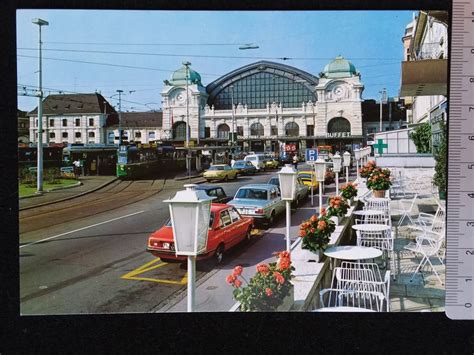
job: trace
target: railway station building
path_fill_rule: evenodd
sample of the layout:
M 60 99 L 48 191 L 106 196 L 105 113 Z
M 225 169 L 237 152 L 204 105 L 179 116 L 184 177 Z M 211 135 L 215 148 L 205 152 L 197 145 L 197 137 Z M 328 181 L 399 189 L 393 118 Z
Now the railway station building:
M 182 67 L 173 73 L 170 79 L 165 81 L 165 85 L 161 93 L 163 100 L 162 136 L 176 145 L 184 144 L 186 139 L 186 122 L 189 115 L 190 144 L 214 146 L 228 145 L 233 138 L 242 151 L 299 151 L 319 145 L 331 145 L 338 150 L 352 149 L 353 145 L 363 143 L 362 104 L 362 93 L 364 89 L 360 74 L 349 60 L 338 56 L 324 67 L 318 76 L 290 66 L 268 61 L 260 61 L 237 69 L 204 86 L 198 73 L 190 67 Z

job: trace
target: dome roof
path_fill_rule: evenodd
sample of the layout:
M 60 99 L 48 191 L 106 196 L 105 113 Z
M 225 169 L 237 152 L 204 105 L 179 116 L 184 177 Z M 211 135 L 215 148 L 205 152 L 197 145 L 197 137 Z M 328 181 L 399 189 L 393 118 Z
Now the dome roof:
M 356 68 L 352 63 L 341 56 L 337 56 L 335 59 L 326 65 L 323 71 L 324 77 L 329 78 L 335 78 L 350 77 L 356 74 Z
M 183 65 L 180 69 L 176 70 L 171 76 L 169 83 L 169 85 L 177 86 L 178 85 L 185 85 L 186 83 L 186 66 Z M 192 69 L 193 68 L 188 67 L 188 84 L 195 84 L 202 85 L 201 82 L 201 78 L 200 74 Z

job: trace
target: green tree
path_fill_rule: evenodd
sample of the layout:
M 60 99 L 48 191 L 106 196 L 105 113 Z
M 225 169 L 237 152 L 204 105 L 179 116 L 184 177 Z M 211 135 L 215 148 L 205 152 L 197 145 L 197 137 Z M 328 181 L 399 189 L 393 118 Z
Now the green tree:
M 439 146 L 434 156 L 436 161 L 434 178 L 433 179 L 435 185 L 438 186 L 440 193 L 446 193 L 447 178 L 446 174 L 447 170 L 447 145 L 446 128 L 445 124 L 442 120 L 440 123 L 441 134 Z
M 432 137 L 431 126 L 429 122 L 426 122 L 419 125 L 410 133 L 410 137 L 414 143 L 416 147 L 418 153 L 431 153 L 432 149 Z

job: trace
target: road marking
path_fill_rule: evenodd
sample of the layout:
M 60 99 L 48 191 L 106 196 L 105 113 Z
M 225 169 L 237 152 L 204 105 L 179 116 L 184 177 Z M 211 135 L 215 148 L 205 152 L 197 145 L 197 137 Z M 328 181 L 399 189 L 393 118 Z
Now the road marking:
M 28 244 L 22 245 L 18 248 L 21 248 L 40 243 L 49 240 L 56 238 L 73 233 L 87 229 L 107 223 L 139 214 L 145 212 L 144 210 L 140 211 L 126 215 L 118 217 L 105 221 L 88 226 L 84 227 L 71 231 L 63 233 L 50 237 L 39 240 Z
M 157 265 L 152 265 L 162 260 L 160 258 L 156 258 L 134 270 L 120 277 L 123 279 L 130 280 L 148 281 L 160 283 L 180 285 L 184 285 L 187 284 L 187 271 L 184 276 L 181 280 L 177 281 L 162 279 L 146 277 L 140 277 L 136 276 L 158 268 L 169 264 L 164 262 Z

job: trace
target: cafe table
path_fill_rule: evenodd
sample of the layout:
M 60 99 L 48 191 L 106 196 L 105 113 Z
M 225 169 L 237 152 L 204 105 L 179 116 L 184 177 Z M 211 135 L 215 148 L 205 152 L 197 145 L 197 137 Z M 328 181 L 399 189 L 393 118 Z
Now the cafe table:
M 380 232 L 384 231 L 391 230 L 391 226 L 390 225 L 380 224 L 356 224 L 352 226 L 353 229 L 357 231 L 369 231 Z
M 382 255 L 382 251 L 376 248 L 371 247 L 359 246 L 353 246 L 347 245 L 345 246 L 333 246 L 328 248 L 324 253 L 327 257 L 331 258 L 330 261 L 330 270 L 333 270 L 333 259 L 352 261 L 358 261 L 368 259 L 374 259 Z

